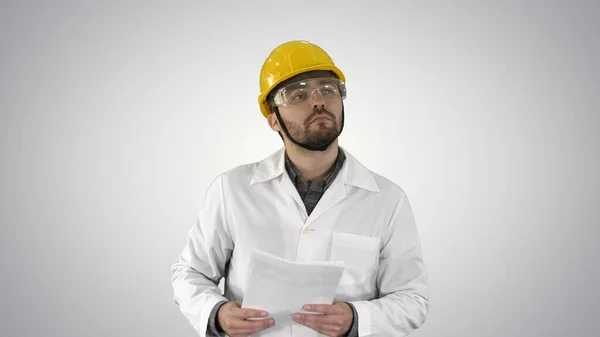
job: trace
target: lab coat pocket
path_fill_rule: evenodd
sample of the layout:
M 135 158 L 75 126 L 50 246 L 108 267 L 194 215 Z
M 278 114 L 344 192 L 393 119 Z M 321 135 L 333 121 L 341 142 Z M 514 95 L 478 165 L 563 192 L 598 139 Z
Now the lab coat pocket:
M 333 232 L 330 261 L 340 261 L 344 262 L 345 269 L 340 281 L 340 285 L 355 285 L 362 284 L 368 280 L 372 275 L 378 264 L 380 239 L 379 238 L 349 233 L 337 232 Z

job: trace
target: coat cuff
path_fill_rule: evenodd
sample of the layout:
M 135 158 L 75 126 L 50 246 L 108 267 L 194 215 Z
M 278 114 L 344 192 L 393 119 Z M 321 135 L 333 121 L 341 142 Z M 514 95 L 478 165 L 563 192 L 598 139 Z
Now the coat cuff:
M 357 337 L 359 336 L 358 331 L 358 314 L 356 310 L 356 309 L 352 303 L 346 302 L 351 307 L 353 314 L 353 320 L 351 328 L 347 334 L 344 336 L 349 337 Z
M 218 302 L 213 308 L 210 314 L 208 321 L 207 332 L 207 336 L 211 336 L 211 337 L 215 336 L 222 337 L 226 336 L 226 335 L 221 327 L 218 322 L 218 311 L 222 305 L 223 305 L 228 302 L 223 300 L 223 301 Z

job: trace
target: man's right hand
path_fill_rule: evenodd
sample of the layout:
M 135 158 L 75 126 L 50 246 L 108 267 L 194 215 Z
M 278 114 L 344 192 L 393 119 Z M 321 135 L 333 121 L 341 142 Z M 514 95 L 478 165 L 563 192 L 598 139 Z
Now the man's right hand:
M 246 320 L 246 318 L 265 318 L 269 314 L 265 311 L 245 308 L 241 308 L 241 302 L 228 302 L 220 307 L 217 314 L 217 321 L 220 326 L 229 337 L 246 337 L 253 334 L 274 326 L 275 323 L 273 319 L 251 320 Z

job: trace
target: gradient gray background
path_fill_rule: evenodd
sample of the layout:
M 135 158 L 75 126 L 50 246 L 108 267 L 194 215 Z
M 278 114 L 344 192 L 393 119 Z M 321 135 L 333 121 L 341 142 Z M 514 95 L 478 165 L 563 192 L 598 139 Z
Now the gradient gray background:
M 273 47 L 290 39 L 307 39 L 324 47 L 348 78 L 347 122 L 340 142 L 366 166 L 399 184 L 407 192 L 418 224 L 431 283 L 431 308 L 427 321 L 413 336 L 599 336 L 599 206 L 599 178 L 600 6 L 597 2 L 517 1 L 473 2 L 369 1 L 265 1 L 255 4 L 239 1 L 59 1 L 2 1 L 0 8 L 0 156 L 0 207 L 1 237 L 0 336 L 197 336 L 172 300 L 170 265 L 175 262 L 211 181 L 224 170 L 263 158 L 282 146 L 279 137 L 269 129 L 257 106 L 259 69 Z

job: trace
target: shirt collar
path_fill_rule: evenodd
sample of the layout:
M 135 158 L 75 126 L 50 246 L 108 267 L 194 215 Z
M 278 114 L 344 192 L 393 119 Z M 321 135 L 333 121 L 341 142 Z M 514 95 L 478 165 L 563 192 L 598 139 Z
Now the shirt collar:
M 324 189 L 327 189 L 340 171 L 346 158 L 343 150 L 339 149 L 338 154 L 330 172 L 323 178 L 316 181 L 323 181 L 324 183 L 323 185 Z M 299 173 L 287 154 L 287 151 L 284 151 L 285 168 L 290 178 L 295 185 L 299 177 Z
M 338 175 L 343 180 L 346 185 L 350 185 L 371 191 L 376 192 L 380 191 L 375 179 L 374 174 L 359 162 L 346 150 L 341 145 L 338 149 L 344 152 L 345 159 Z M 252 185 L 268 181 L 283 175 L 285 171 L 285 148 L 281 148 L 263 160 L 259 162 L 254 174 L 249 184 Z

